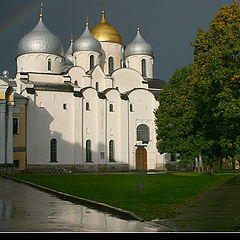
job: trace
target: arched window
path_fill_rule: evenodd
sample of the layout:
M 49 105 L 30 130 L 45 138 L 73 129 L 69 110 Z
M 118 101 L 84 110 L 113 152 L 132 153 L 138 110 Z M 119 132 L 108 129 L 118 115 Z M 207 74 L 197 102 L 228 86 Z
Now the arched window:
M 109 110 L 110 112 L 114 112 L 113 104 L 110 104 L 109 106 Z
M 52 139 L 50 142 L 50 162 L 57 162 L 57 141 L 56 139 Z
M 94 67 L 94 56 L 92 54 L 90 57 L 90 69 L 91 71 Z
M 78 82 L 79 81 L 75 80 L 74 85 L 78 86 Z
M 113 75 L 112 74 L 114 70 L 114 61 L 113 57 L 109 57 L 108 62 L 109 71 L 109 75 Z
M 48 59 L 48 69 L 50 72 L 52 67 L 51 64 L 52 66 L 51 59 Z
M 115 149 L 114 142 L 112 139 L 109 143 L 109 162 L 115 162 Z
M 86 143 L 86 162 L 92 162 L 92 158 L 91 145 L 91 140 L 87 140 Z
M 146 71 L 146 60 L 144 59 L 143 58 L 141 62 L 142 70 L 142 76 L 145 77 L 147 76 Z
M 143 124 L 142 124 L 138 126 L 137 129 L 137 141 L 149 141 L 149 127 L 147 125 Z
M 100 83 L 96 82 L 96 91 L 99 91 L 99 84 Z

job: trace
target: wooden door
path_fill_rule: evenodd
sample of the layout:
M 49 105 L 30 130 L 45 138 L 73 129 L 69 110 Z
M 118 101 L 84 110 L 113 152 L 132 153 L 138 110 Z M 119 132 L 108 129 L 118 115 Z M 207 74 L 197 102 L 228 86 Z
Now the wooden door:
M 145 148 L 138 147 L 138 149 L 136 151 L 136 170 L 143 170 L 143 166 L 145 171 L 147 170 L 147 152 Z

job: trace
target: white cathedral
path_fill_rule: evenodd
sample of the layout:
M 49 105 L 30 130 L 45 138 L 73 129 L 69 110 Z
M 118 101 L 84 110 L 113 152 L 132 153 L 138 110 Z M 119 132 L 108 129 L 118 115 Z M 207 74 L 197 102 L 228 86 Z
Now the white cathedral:
M 105 11 L 102 11 L 102 18 L 99 24 L 89 30 L 87 21 L 85 30 L 77 41 L 72 39 L 68 50 L 64 54 L 64 49 L 60 41 L 43 23 L 43 17 L 41 8 L 40 19 L 34 29 L 22 37 L 18 44 L 16 61 L 17 65 L 16 83 L 15 90 L 18 98 L 27 99 L 26 110 L 26 120 L 25 124 L 26 132 L 25 167 L 31 169 L 46 169 L 52 166 L 60 166 L 81 171 L 128 171 L 135 170 L 139 167 L 137 157 L 144 154 L 144 170 L 163 170 L 165 163 L 170 160 L 168 154 L 161 155 L 157 149 L 155 118 L 154 112 L 158 107 L 157 97 L 164 84 L 162 80 L 154 79 L 153 74 L 154 57 L 152 47 L 142 38 L 138 25 L 136 38 L 126 47 L 118 31 L 106 22 Z M 144 149 L 139 147 L 144 145 Z

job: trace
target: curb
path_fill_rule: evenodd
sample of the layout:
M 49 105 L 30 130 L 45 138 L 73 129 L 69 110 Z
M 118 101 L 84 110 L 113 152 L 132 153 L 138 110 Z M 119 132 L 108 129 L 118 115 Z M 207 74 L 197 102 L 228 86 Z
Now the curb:
M 0 175 L 1 176 L 14 181 L 29 185 L 33 187 L 37 188 L 46 192 L 51 193 L 59 197 L 63 200 L 68 200 L 72 202 L 79 203 L 87 207 L 111 214 L 112 214 L 125 220 L 136 220 L 142 222 L 144 222 L 144 220 L 134 213 L 129 211 L 114 207 L 107 204 L 98 202 L 91 200 L 75 196 L 44 187 L 36 184 L 19 179 L 18 179 L 4 175 Z

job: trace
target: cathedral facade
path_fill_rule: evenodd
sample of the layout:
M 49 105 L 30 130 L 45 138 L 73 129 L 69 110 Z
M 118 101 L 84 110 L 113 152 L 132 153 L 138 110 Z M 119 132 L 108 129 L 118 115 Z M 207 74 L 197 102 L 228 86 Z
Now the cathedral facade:
M 105 11 L 102 11 L 102 18 L 99 24 L 90 30 L 87 21 L 85 30 L 79 38 L 75 40 L 71 39 L 69 48 L 65 53 L 60 40 L 44 25 L 42 13 L 38 22 L 34 29 L 22 37 L 17 48 L 17 73 L 15 79 L 16 85 L 15 90 L 18 95 L 26 99 L 26 151 L 24 157 L 24 168 L 34 171 L 39 170 L 43 171 L 57 166 L 61 166 L 78 171 L 129 171 L 139 169 L 138 157 L 143 155 L 144 170 L 163 170 L 169 154 L 160 155 L 156 146 L 156 131 L 154 111 L 158 108 L 157 98 L 165 82 L 153 78 L 154 57 L 152 47 L 142 38 L 139 26 L 135 38 L 126 48 L 118 31 L 106 21 Z

